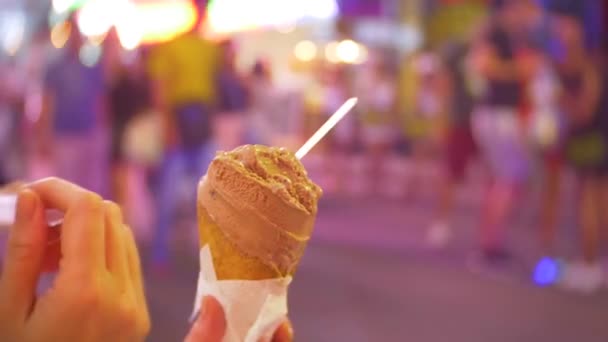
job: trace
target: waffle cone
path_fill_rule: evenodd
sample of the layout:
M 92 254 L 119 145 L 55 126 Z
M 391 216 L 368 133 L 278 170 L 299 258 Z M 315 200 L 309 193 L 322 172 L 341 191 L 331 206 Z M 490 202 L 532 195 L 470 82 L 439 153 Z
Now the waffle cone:
M 200 246 L 209 245 L 211 252 L 216 275 L 218 280 L 258 280 L 278 278 L 283 276 L 279 269 L 274 269 L 263 263 L 257 258 L 247 255 L 231 242 L 227 238 L 218 226 L 208 214 L 204 206 L 199 204 L 198 209 L 198 223 Z

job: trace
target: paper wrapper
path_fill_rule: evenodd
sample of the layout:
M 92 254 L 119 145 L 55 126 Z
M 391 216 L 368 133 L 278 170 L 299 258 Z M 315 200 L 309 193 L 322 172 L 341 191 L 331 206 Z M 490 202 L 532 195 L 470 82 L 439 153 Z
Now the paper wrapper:
M 227 328 L 222 342 L 267 342 L 271 340 L 272 336 L 279 325 L 285 321 L 287 316 L 287 289 L 292 277 L 258 280 L 218 280 L 213 263 L 212 252 L 209 245 L 204 245 L 200 251 L 200 270 L 192 319 L 199 312 L 202 298 L 209 295 L 218 300 L 225 311 Z

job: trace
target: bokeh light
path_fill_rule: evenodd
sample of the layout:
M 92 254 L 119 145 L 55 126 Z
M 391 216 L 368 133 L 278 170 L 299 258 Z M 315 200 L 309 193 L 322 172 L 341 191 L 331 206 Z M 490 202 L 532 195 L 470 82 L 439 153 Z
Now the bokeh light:
M 119 18 L 117 19 L 116 26 L 121 43 L 126 48 L 133 48 L 136 40 L 141 44 L 148 43 L 156 43 L 169 40 L 176 36 L 192 29 L 196 22 L 198 14 L 197 10 L 193 3 L 189 1 L 174 1 L 170 2 L 163 2 L 128 4 L 123 9 Z
M 339 63 L 340 61 L 337 50 L 339 43 L 335 41 L 331 41 L 333 42 L 328 43 L 325 48 L 325 58 L 331 63 Z
M 91 0 L 53 0 L 52 3 L 52 10 L 57 13 L 67 13 L 71 10 L 77 9 L 78 8 L 89 2 Z
M 68 22 L 57 23 L 51 30 L 50 35 L 50 40 L 53 46 L 58 49 L 63 47 L 66 43 L 71 33 L 71 24 Z
M 357 43 L 352 40 L 342 40 L 336 47 L 336 52 L 338 59 L 342 62 L 350 64 L 359 64 L 365 61 L 367 57 L 367 49 L 362 45 Z
M 80 48 L 79 53 L 79 59 L 83 65 L 90 67 L 94 66 L 99 62 L 102 52 L 102 46 L 93 44 L 87 43 Z
M 86 36 L 98 36 L 106 34 L 115 22 L 116 11 L 120 11 L 122 0 L 90 0 L 78 11 L 77 20 L 77 24 L 80 32 Z
M 540 286 L 546 286 L 554 284 L 559 279 L 560 271 L 560 264 L 555 260 L 549 257 L 545 257 L 540 260 L 537 265 L 534 272 L 533 279 L 536 284 Z
M 287 27 L 291 26 L 299 20 L 308 18 L 319 19 L 330 19 L 336 16 L 338 12 L 338 8 L 335 0 L 260 0 L 256 1 L 246 0 L 219 0 L 217 1 L 211 1 L 208 7 L 208 29 L 213 33 L 225 33 L 234 32 L 263 27 Z
M 24 39 L 26 21 L 24 13 L 19 11 L 11 11 L 0 17 L 0 46 L 4 52 L 10 56 L 14 56 L 18 51 L 22 44 Z
M 300 42 L 295 46 L 294 50 L 294 54 L 296 58 L 302 61 L 306 62 L 314 60 L 317 54 L 317 47 L 314 42 L 309 40 L 305 40 Z
M 72 5 L 75 0 L 53 0 L 52 2 L 52 6 L 53 10 L 57 13 L 63 13 L 67 11 Z
M 80 32 L 94 41 L 102 41 L 106 34 L 112 27 L 116 27 L 117 33 L 122 46 L 127 50 L 135 48 L 141 44 L 156 43 L 169 40 L 177 35 L 189 30 L 194 26 L 198 14 L 193 2 L 184 0 L 176 1 L 150 2 L 135 2 L 128 0 L 87 0 L 77 12 L 77 23 Z M 61 12 L 51 11 L 49 22 L 62 18 Z

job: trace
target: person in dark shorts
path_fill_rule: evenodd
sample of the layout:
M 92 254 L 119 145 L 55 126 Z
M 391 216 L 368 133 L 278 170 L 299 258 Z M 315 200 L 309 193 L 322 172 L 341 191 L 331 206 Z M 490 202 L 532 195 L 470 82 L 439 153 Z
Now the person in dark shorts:
M 525 85 L 537 69 L 538 61 L 524 45 L 528 33 L 525 28 L 530 6 L 534 6 L 531 2 L 523 0 L 511 0 L 507 1 L 496 1 L 495 14 L 486 31 L 479 41 L 473 44 L 471 65 L 485 82 L 485 88 L 475 106 L 472 117 L 473 134 L 480 150 L 480 155 L 489 168 L 491 179 L 483 204 L 480 232 L 481 248 L 484 259 L 492 263 L 506 260 L 509 255 L 505 248 L 505 235 L 508 221 L 513 213 L 520 192 L 530 176 L 530 149 L 526 140 L 526 124 L 523 106 L 526 101 Z
M 198 29 L 204 17 L 204 6 L 200 1 L 195 2 L 200 10 L 196 21 L 190 30 L 152 48 L 147 61 L 148 71 L 151 80 L 152 102 L 161 119 L 162 138 L 164 142 L 164 151 L 158 172 L 157 207 L 157 226 L 153 244 L 152 263 L 162 274 L 169 263 L 169 242 L 176 217 L 189 216 L 195 212 L 196 184 L 213 158 L 215 149 L 212 143 L 213 134 L 212 125 L 217 100 L 216 77 L 221 61 L 221 50 L 216 42 L 202 37 Z
M 604 275 L 599 262 L 599 246 L 601 226 L 608 224 L 608 97 L 606 70 L 601 69 L 586 48 L 582 25 L 580 17 L 567 14 L 555 14 L 555 30 L 562 54 L 555 60 L 562 88 L 560 99 L 560 106 L 568 118 L 569 129 L 565 149 L 566 159 L 576 171 L 580 184 L 579 214 L 582 239 L 583 261 L 568 264 L 564 272 L 561 284 L 568 288 L 588 293 L 596 291 L 603 285 Z

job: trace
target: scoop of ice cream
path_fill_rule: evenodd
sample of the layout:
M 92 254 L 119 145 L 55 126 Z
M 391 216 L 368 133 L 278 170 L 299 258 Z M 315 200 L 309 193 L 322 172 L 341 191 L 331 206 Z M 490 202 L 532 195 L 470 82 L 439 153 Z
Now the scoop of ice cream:
M 282 148 L 270 147 L 259 145 L 244 145 L 230 152 L 220 154 L 217 159 L 221 159 L 228 158 L 241 164 L 251 177 L 258 178 L 261 182 L 266 184 L 277 196 L 297 207 L 300 207 L 313 214 L 317 212 L 317 202 L 322 192 L 321 189 L 308 178 L 306 171 L 300 161 L 296 158 L 294 154 Z
M 244 145 L 230 152 L 220 152 L 212 162 L 205 177 L 199 186 L 199 203 L 231 242 L 235 244 L 242 252 L 258 259 L 284 275 L 293 273 L 312 231 L 317 210 L 317 202 L 323 191 L 309 179 L 303 166 L 293 153 L 280 148 L 257 145 Z

